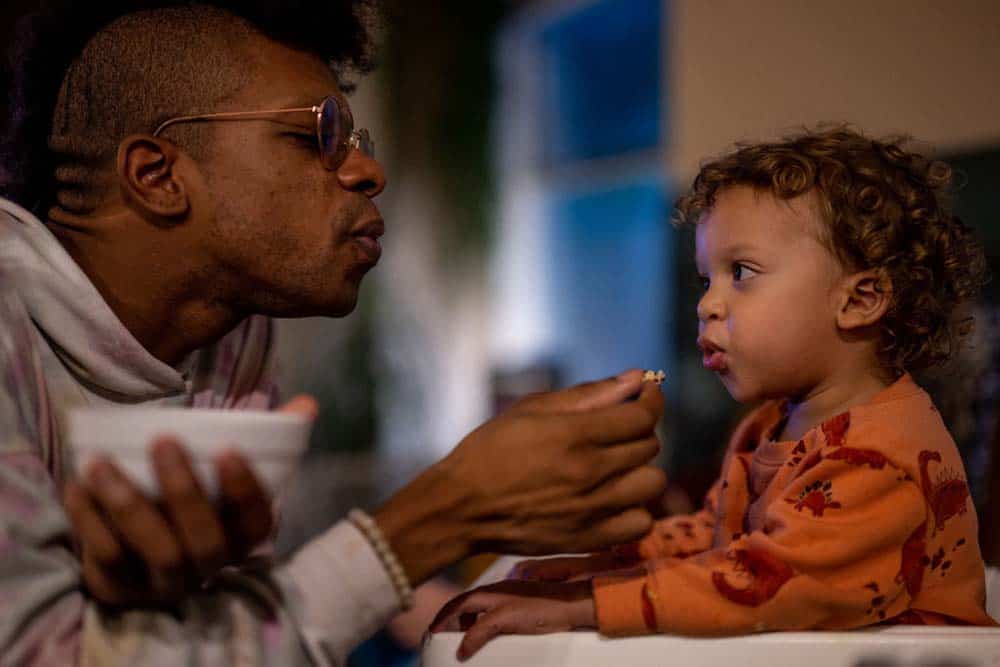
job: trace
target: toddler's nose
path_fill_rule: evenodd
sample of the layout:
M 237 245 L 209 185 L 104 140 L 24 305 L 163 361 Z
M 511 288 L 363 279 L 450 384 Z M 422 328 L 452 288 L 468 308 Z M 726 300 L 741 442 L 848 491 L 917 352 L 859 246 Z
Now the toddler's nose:
M 700 321 L 705 322 L 715 319 L 724 319 L 726 315 L 725 303 L 710 291 L 704 294 L 697 304 L 697 314 Z

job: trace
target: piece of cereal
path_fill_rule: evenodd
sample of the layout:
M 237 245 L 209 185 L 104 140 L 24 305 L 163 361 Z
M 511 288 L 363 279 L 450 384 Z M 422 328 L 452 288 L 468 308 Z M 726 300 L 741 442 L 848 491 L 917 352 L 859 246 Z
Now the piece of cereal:
M 643 377 L 643 382 L 653 382 L 660 386 L 665 380 L 666 376 L 665 372 L 661 370 L 657 371 L 650 370 L 646 370 Z

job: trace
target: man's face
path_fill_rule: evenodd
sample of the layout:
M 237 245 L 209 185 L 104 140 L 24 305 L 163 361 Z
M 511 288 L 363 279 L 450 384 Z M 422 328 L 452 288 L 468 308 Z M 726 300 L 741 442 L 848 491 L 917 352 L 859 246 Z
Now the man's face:
M 834 291 L 843 272 L 836 258 L 818 239 L 819 222 L 809 194 L 784 202 L 765 192 L 740 185 L 725 189 L 696 228 L 696 261 L 706 289 L 698 305 L 700 343 L 705 366 L 717 373 L 731 395 L 741 403 L 770 398 L 802 396 L 821 381 L 835 355 L 839 342 Z
M 207 186 L 202 202 L 209 213 L 206 228 L 206 250 L 226 283 L 222 292 L 232 305 L 243 310 L 277 316 L 345 315 L 355 308 L 361 279 L 378 262 L 381 216 L 372 200 L 386 185 L 379 163 L 354 149 L 336 172 L 325 169 L 318 158 L 315 112 L 277 114 L 265 120 L 213 121 L 210 155 L 201 165 Z M 316 106 L 327 96 L 338 91 L 338 82 L 329 68 L 318 58 L 262 38 L 253 46 L 257 65 L 253 82 L 238 94 L 226 110 L 264 110 Z

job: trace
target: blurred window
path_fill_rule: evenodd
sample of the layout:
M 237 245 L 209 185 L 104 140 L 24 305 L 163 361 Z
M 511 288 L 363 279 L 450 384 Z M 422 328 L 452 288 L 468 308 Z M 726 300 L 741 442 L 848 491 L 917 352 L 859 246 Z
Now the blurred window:
M 604 0 L 570 13 L 542 29 L 540 37 L 545 61 L 546 84 L 545 143 L 546 158 L 555 163 L 612 156 L 630 151 L 656 148 L 660 142 L 660 84 L 661 80 L 660 29 L 660 0 Z
M 530 3 L 509 22 L 496 48 L 501 92 L 497 112 L 498 189 L 500 196 L 496 273 L 501 289 L 498 320 L 512 326 L 496 333 L 499 362 L 512 365 L 544 362 L 556 365 L 565 384 L 613 373 L 631 365 L 673 370 L 673 233 L 670 227 L 663 143 L 665 120 L 663 97 L 664 50 L 662 0 L 571 1 Z
M 668 322 L 668 253 L 669 248 L 662 189 L 658 181 L 645 181 L 601 191 L 553 197 L 551 214 L 549 287 L 558 298 L 553 301 L 554 321 L 566 324 L 558 329 L 561 356 L 573 380 L 593 378 L 635 365 L 663 367 L 669 334 L 673 328 Z

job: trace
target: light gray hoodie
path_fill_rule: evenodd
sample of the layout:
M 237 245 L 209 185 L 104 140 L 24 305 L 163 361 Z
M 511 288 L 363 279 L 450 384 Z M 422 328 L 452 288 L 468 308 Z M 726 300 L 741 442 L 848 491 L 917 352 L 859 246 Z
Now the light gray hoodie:
M 156 359 L 129 332 L 47 227 L 26 210 L 0 197 L 0 655 L 2 664 L 282 665 L 342 663 L 349 650 L 381 626 L 400 607 L 391 580 L 364 536 L 348 522 L 340 522 L 306 545 L 286 563 L 227 568 L 204 592 L 189 597 L 177 613 L 140 609 L 113 612 L 91 600 L 84 589 L 70 526 L 60 503 L 60 487 L 72 466 L 61 435 L 64 412 L 71 406 L 115 404 L 180 405 L 196 408 L 273 409 L 277 393 L 272 380 L 273 328 L 269 318 L 251 316 L 214 345 L 195 352 L 176 369 Z

